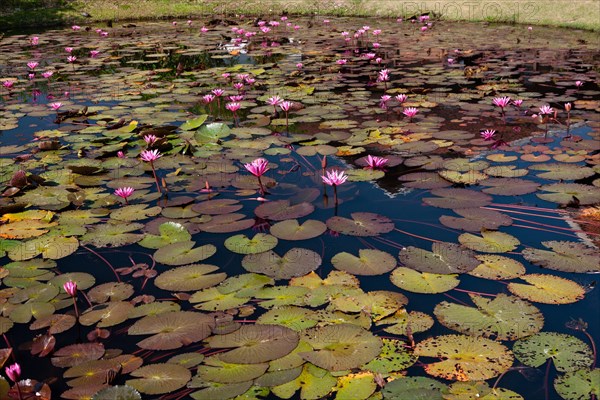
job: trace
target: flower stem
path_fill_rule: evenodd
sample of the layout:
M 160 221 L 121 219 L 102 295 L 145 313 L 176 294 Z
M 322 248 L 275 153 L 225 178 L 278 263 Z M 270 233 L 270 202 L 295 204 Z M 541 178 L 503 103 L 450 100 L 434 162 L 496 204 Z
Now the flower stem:
M 157 190 L 160 194 L 161 192 L 161 191 L 160 187 L 156 173 L 155 168 L 153 164 L 153 161 L 150 161 L 150 163 L 152 170 L 156 185 Z
M 264 196 L 265 192 L 264 187 L 262 183 L 261 178 L 260 176 L 257 176 L 259 185 L 260 187 L 260 192 L 261 196 Z

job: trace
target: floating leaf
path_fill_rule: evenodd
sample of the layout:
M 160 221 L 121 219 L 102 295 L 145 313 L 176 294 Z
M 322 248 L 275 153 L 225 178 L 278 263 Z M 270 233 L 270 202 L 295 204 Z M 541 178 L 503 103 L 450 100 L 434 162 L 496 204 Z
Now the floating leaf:
M 343 297 L 339 297 L 331 300 L 329 308 L 335 310 L 339 310 L 345 312 L 366 312 L 375 322 L 395 312 L 408 303 L 408 299 L 403 294 L 389 291 L 370 291 L 370 292 L 353 295 L 353 293 Z
M 144 359 L 131 355 L 120 355 L 113 358 L 88 361 L 70 368 L 63 373 L 64 378 L 77 378 L 66 382 L 71 386 L 77 386 L 95 384 L 101 384 L 105 382 L 108 373 L 118 373 L 127 374 L 141 366 Z
M 405 267 L 398 267 L 391 273 L 390 278 L 393 284 L 403 289 L 411 292 L 432 294 L 437 293 L 442 293 L 450 290 L 456 287 L 460 282 L 456 274 L 434 274 L 426 272 L 421 272 Z
M 409 336 L 415 333 L 424 332 L 430 329 L 434 325 L 434 321 L 432 317 L 425 313 L 412 311 L 409 313 L 404 309 L 400 309 L 394 314 L 376 322 L 377 325 L 391 325 L 384 328 L 384 331 L 396 335 Z
M 29 260 L 41 254 L 42 257 L 56 260 L 66 257 L 74 253 L 79 246 L 79 241 L 74 237 L 52 236 L 44 236 L 20 243 L 8 250 L 8 256 L 11 260 L 18 261 Z
M 575 282 L 567 279 L 551 275 L 535 274 L 530 274 L 519 277 L 530 284 L 523 284 L 511 282 L 508 286 L 508 290 L 520 297 L 535 302 L 550 304 L 567 304 L 576 302 L 584 298 L 585 293 L 585 289 Z
M 217 266 L 205 264 L 193 264 L 168 270 L 156 277 L 154 283 L 160 289 L 171 291 L 194 291 L 213 286 L 223 281 L 228 276 L 224 273 L 217 273 L 211 274 L 219 269 Z
M 318 316 L 315 311 L 305 308 L 293 306 L 284 306 L 272 309 L 263 314 L 257 319 L 257 323 L 264 324 L 270 324 L 281 325 L 296 331 L 300 331 L 315 326 L 319 321 Z
M 182 242 L 191 240 L 191 236 L 185 226 L 176 222 L 170 221 L 159 225 L 159 235 L 146 234 L 144 238 L 139 243 L 140 246 L 152 249 L 157 249 L 173 243 Z
M 491 379 L 507 371 L 513 365 L 513 355 L 505 346 L 492 340 L 461 335 L 444 335 L 427 339 L 417 344 L 414 350 L 415 355 L 422 357 L 431 357 L 438 358 L 442 360 L 425 365 L 425 369 L 428 374 L 450 380 L 466 381 Z
M 271 250 L 256 254 L 249 254 L 244 257 L 242 261 L 243 268 L 250 272 L 259 273 L 266 275 L 275 279 L 289 279 L 295 277 L 302 276 L 318 268 L 322 262 L 320 255 L 311 250 L 300 248 L 293 248 L 281 257 Z
M 213 199 L 195 204 L 192 206 L 192 210 L 197 213 L 202 214 L 214 215 L 227 214 L 233 213 L 241 209 L 243 205 L 239 203 L 239 201 L 232 199 Z
M 48 328 L 48 334 L 55 334 L 63 332 L 68 330 L 74 326 L 76 322 L 76 320 L 74 316 L 66 314 L 55 314 L 44 318 L 40 318 L 35 321 L 30 325 L 30 329 L 33 330 Z
M 196 379 L 195 377 L 188 386 L 196 388 L 198 387 L 203 388 L 189 395 L 195 400 L 227 400 L 244 393 L 253 386 L 253 381 L 251 380 L 244 382 L 230 384 L 226 384 L 214 382 L 206 382 L 199 379 L 195 383 Z
M 488 178 L 488 175 L 478 171 L 471 171 L 463 173 L 456 171 L 444 170 L 437 172 L 441 177 L 453 183 L 459 184 L 472 185 L 477 184 L 482 181 Z
M 305 332 L 302 339 L 311 345 L 314 351 L 299 353 L 306 360 L 320 367 L 330 371 L 337 371 L 356 368 L 374 359 L 380 352 L 382 345 L 381 339 L 369 332 L 355 325 L 347 324 L 342 324 L 338 325 L 332 325 L 316 328 L 311 328 Z
M 386 399 L 434 400 L 443 400 L 442 391 L 447 387 L 443 384 L 433 379 L 425 377 L 401 377 L 399 378 L 387 383 L 382 390 L 383 398 Z
M 169 393 L 181 388 L 186 385 L 191 378 L 191 372 L 183 366 L 175 364 L 150 364 L 142 367 L 132 372 L 131 376 L 140 378 L 127 380 L 126 384 L 136 389 L 142 393 L 151 395 Z
M 214 318 L 208 315 L 190 311 L 176 311 L 147 316 L 139 320 L 130 327 L 128 331 L 128 335 L 154 335 L 139 342 L 138 346 L 145 349 L 156 350 L 169 350 L 174 349 L 197 342 L 204 339 L 209 336 L 214 325 Z
M 360 249 L 358 257 L 346 252 L 337 253 L 331 260 L 331 262 L 336 269 L 345 271 L 355 275 L 380 275 L 388 272 L 392 270 L 396 267 L 396 261 L 394 257 L 388 253 L 379 250 L 369 249 Z
M 270 234 L 280 239 L 289 240 L 305 240 L 320 236 L 322 234 L 327 230 L 327 226 L 323 222 L 316 220 L 308 220 L 301 224 L 300 225 L 296 219 L 289 219 L 277 223 L 271 226 L 270 230 Z
M 562 204 L 567 204 L 577 199 L 578 204 L 583 205 L 592 205 L 600 202 L 600 187 L 596 187 L 582 184 L 572 183 L 555 183 L 557 184 L 543 185 L 539 190 L 551 193 L 535 193 L 540 198 L 552 202 Z
M 337 383 L 337 379 L 331 375 L 328 371 L 308 363 L 304 365 L 301 375 L 293 381 L 272 388 L 272 393 L 281 398 L 291 398 L 296 391 L 300 390 L 300 399 L 315 400 L 323 398 L 329 394 Z
M 81 237 L 82 244 L 91 244 L 98 248 L 109 247 L 120 247 L 138 242 L 145 236 L 141 234 L 128 233 L 130 232 L 138 230 L 142 228 L 144 224 L 134 223 L 109 223 L 91 227 L 89 231 Z
M 23 220 L 1 225 L 0 226 L 0 238 L 13 239 L 25 239 L 40 236 L 48 232 L 50 227 L 56 226 L 58 222 L 49 222 L 38 220 Z
M 525 274 L 526 270 L 522 263 L 510 258 L 503 256 L 487 254 L 483 255 L 477 255 L 476 258 L 482 263 L 467 274 L 481 278 L 495 280 L 510 280 L 521 276 Z
M 305 202 L 292 205 L 289 200 L 277 200 L 279 201 L 266 202 L 262 204 L 255 209 L 255 214 L 259 217 L 265 219 L 278 221 L 301 218 L 308 215 L 314 211 L 314 207 L 311 203 Z
M 399 255 L 400 262 L 407 267 L 418 271 L 437 274 L 445 274 L 464 273 L 472 270 L 480 264 L 475 258 L 475 253 L 456 244 L 443 242 L 433 243 L 431 252 L 416 247 L 410 246 L 402 249 Z
M 109 282 L 95 287 L 88 292 L 88 297 L 92 302 L 97 303 L 103 303 L 109 301 L 118 301 L 125 300 L 131 296 L 135 292 L 133 286 L 127 283 L 118 282 Z
M 531 304 L 521 299 L 500 293 L 494 299 L 488 299 L 475 295 L 471 295 L 471 299 L 476 304 L 475 308 L 443 301 L 435 307 L 434 313 L 442 325 L 459 332 L 477 336 L 491 337 L 500 340 L 514 340 L 531 335 L 540 331 L 543 326 L 544 319 L 541 311 Z
M 121 323 L 127 320 L 128 314 L 133 308 L 132 303 L 121 301 L 116 302 L 110 302 L 97 305 L 92 307 L 81 314 L 79 321 L 83 326 L 89 326 L 97 323 L 96 327 L 110 327 Z
M 336 400 L 360 400 L 367 399 L 376 390 L 377 386 L 374 379 L 374 375 L 372 373 L 364 372 L 359 372 L 359 373 L 347 375 L 338 379 L 338 383 L 336 389 Z
M 487 186 L 481 192 L 494 195 L 513 196 L 518 196 L 536 192 L 539 187 L 538 183 L 530 180 L 514 178 L 491 178 L 481 182 L 482 186 Z
M 551 251 L 529 248 L 523 249 L 523 255 L 525 259 L 537 265 L 557 271 L 581 273 L 600 272 L 600 252 L 595 248 L 587 246 L 579 242 L 555 241 L 547 241 L 541 243 L 547 248 L 551 249 Z
M 192 241 L 183 241 L 170 244 L 160 248 L 154 253 L 154 259 L 159 263 L 167 265 L 175 265 L 175 266 L 194 263 L 208 258 L 215 254 L 217 250 L 215 246 L 211 244 L 209 244 L 194 248 L 196 242 Z
M 467 208 L 482 207 L 488 205 L 492 202 L 492 197 L 480 192 L 472 190 L 459 188 L 440 188 L 431 190 L 431 194 L 442 197 L 428 198 L 422 199 L 425 203 L 435 207 L 456 209 L 463 208 Z
M 357 236 L 377 236 L 383 233 L 388 233 L 394 229 L 394 223 L 388 218 L 384 216 L 372 213 L 364 212 L 356 212 L 351 214 L 352 219 L 335 216 L 328 219 L 326 223 L 329 229 L 346 235 Z
M 514 250 L 521 243 L 518 239 L 508 234 L 496 231 L 489 231 L 485 230 L 481 232 L 482 237 L 467 233 L 461 234 L 458 239 L 461 244 L 470 249 L 482 252 L 493 253 L 502 253 Z
M 512 219 L 508 216 L 497 211 L 480 208 L 461 208 L 453 211 L 464 218 L 460 218 L 451 216 L 444 215 L 440 217 L 440 222 L 444 225 L 451 228 L 474 232 L 478 232 L 484 229 L 496 229 L 501 226 L 508 226 L 512 224 Z
M 383 346 L 379 355 L 361 368 L 375 373 L 384 374 L 401 371 L 407 369 L 417 361 L 417 357 L 412 354 L 405 346 L 405 342 L 395 339 L 383 339 Z
M 144 204 L 136 204 L 132 205 L 124 206 L 114 211 L 109 216 L 114 220 L 130 222 L 129 221 L 143 220 L 161 213 L 161 207 L 152 207 L 148 208 L 148 205 Z
M 268 367 L 267 363 L 238 364 L 234 363 L 228 363 L 220 359 L 220 355 L 208 357 L 204 360 L 203 364 L 198 366 L 197 370 L 199 378 L 211 382 L 224 383 L 228 384 L 233 383 L 242 383 L 262 376 L 266 371 Z
M 90 400 L 142 400 L 140 393 L 132 387 L 125 385 L 118 385 L 106 388 L 105 388 L 97 392 Z
M 207 346 L 211 348 L 235 348 L 219 355 L 219 359 L 227 363 L 246 364 L 251 364 L 262 363 L 282 357 L 290 353 L 297 346 L 299 339 L 299 335 L 294 331 L 281 325 L 244 325 L 236 331 L 230 334 L 213 336 L 207 339 Z
M 82 344 L 75 344 L 64 347 L 54 352 L 51 362 L 55 367 L 64 368 L 72 367 L 88 361 L 101 359 L 105 352 L 104 344 L 100 343 L 84 343 Z
M 235 253 L 242 254 L 252 254 L 261 253 L 272 249 L 276 246 L 278 241 L 276 237 L 262 233 L 257 233 L 251 240 L 245 235 L 242 234 L 233 236 L 225 240 L 224 244 L 227 249 Z
M 565 373 L 567 374 L 557 376 L 554 382 L 554 388 L 561 397 L 566 400 L 587 400 L 593 393 L 597 398 L 600 393 L 600 369 L 596 369 L 592 370 L 588 369 L 579 369 L 579 370 Z
M 194 130 L 198 128 L 207 120 L 208 116 L 207 114 L 204 114 L 200 116 L 189 120 L 186 120 L 182 125 L 181 124 L 180 129 L 186 131 Z
M 594 363 L 594 357 L 591 349 L 585 342 L 571 335 L 552 332 L 541 332 L 532 336 L 516 341 L 513 347 L 513 351 L 518 360 L 527 365 L 533 367 L 540 367 L 551 357 L 556 369 L 561 372 L 572 372 L 584 368 L 588 368 Z
M 577 180 L 586 178 L 594 175 L 595 173 L 591 168 L 579 165 L 559 163 L 552 164 L 536 164 L 529 166 L 529 170 L 536 170 L 549 171 L 547 172 L 540 173 L 536 175 L 540 178 L 552 180 Z

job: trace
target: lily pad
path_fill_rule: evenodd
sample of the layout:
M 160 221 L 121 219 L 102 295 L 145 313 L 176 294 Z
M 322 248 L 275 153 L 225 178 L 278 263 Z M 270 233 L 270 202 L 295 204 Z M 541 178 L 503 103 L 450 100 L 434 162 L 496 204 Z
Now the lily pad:
M 191 372 L 183 366 L 175 364 L 150 364 L 131 372 L 131 376 L 140 378 L 126 380 L 126 384 L 136 389 L 144 394 L 152 395 L 170 393 L 185 386 L 191 378 Z
M 398 267 L 391 273 L 390 278 L 393 284 L 403 289 L 411 292 L 431 294 L 442 293 L 451 290 L 460 284 L 460 282 L 456 274 L 436 274 L 416 271 L 410 268 L 402 267 Z
M 396 267 L 396 261 L 394 257 L 388 253 L 379 250 L 371 249 L 360 249 L 358 257 L 346 252 L 337 253 L 331 260 L 331 262 L 336 269 L 345 271 L 355 275 L 380 275 L 388 272 L 392 270 Z
M 442 359 L 425 365 L 425 370 L 428 374 L 445 379 L 461 381 L 486 380 L 497 376 L 508 370 L 513 365 L 513 355 L 504 345 L 489 339 L 458 335 L 444 335 L 427 339 L 417 344 L 414 350 L 415 355 L 422 357 L 430 357 Z
M 600 272 L 600 252 L 595 248 L 587 246 L 579 242 L 555 241 L 547 241 L 541 243 L 547 248 L 553 251 L 530 248 L 523 249 L 523 255 L 525 259 L 537 265 L 554 270 L 566 272 L 583 273 L 595 273 Z
M 479 265 L 474 252 L 464 248 L 457 244 L 442 242 L 437 242 L 432 245 L 432 252 L 426 250 L 411 246 L 402 249 L 399 255 L 400 262 L 407 267 L 417 271 L 438 274 L 449 274 L 469 272 Z
M 531 335 L 540 331 L 543 326 L 544 318 L 540 310 L 531 304 L 517 297 L 510 296 L 500 293 L 497 297 L 490 299 L 475 295 L 471 295 L 471 300 L 475 303 L 476 308 L 443 301 L 436 306 L 434 312 L 440 323 L 449 328 L 465 334 L 494 338 L 498 340 L 514 340 Z
M 193 263 L 204 260 L 215 254 L 217 250 L 215 246 L 211 244 L 207 244 L 199 247 L 194 248 L 196 242 L 192 241 L 183 241 L 170 244 L 160 248 L 154 253 L 154 259 L 158 262 L 167 265 L 181 265 Z
M 270 227 L 270 234 L 280 239 L 295 241 L 293 240 L 305 240 L 320 236 L 322 234 L 327 230 L 327 226 L 323 222 L 316 220 L 308 220 L 301 224 L 295 219 L 287 219 L 289 220 L 280 221 Z
M 381 234 L 391 232 L 394 228 L 394 223 L 388 218 L 384 216 L 372 213 L 364 212 L 356 212 L 351 214 L 352 219 L 335 216 L 328 219 L 326 223 L 329 229 L 346 235 L 357 236 L 377 236 Z
M 484 229 L 489 229 L 494 230 L 501 226 L 508 226 L 512 224 L 512 219 L 507 215 L 497 211 L 480 208 L 461 208 L 453 211 L 464 218 L 461 218 L 444 215 L 440 217 L 440 222 L 446 226 L 455 229 L 459 229 L 472 232 L 478 232 Z
M 251 240 L 245 235 L 242 234 L 233 236 L 225 240 L 224 244 L 227 249 L 235 253 L 242 254 L 255 254 L 265 252 L 274 248 L 277 244 L 278 240 L 274 236 L 262 233 L 257 233 Z
M 496 231 L 489 231 L 485 230 L 481 232 L 482 236 L 478 236 L 468 233 L 461 234 L 458 239 L 461 244 L 470 249 L 482 252 L 493 253 L 502 253 L 514 250 L 521 242 L 515 237 L 508 234 Z
M 275 279 L 289 279 L 295 277 L 302 276 L 318 268 L 322 262 L 320 255 L 313 251 L 308 249 L 298 248 L 292 248 L 285 255 L 280 256 L 271 250 L 256 254 L 249 254 L 244 257 L 242 261 L 242 267 L 250 272 L 259 273 L 266 275 Z
M 191 240 L 191 236 L 185 226 L 176 222 L 169 221 L 160 225 L 159 228 L 159 235 L 146 234 L 144 238 L 139 243 L 140 246 L 152 249 L 157 249 L 173 243 L 182 242 Z
M 587 400 L 593 393 L 597 398 L 600 393 L 600 369 L 596 369 L 592 370 L 584 368 L 561 375 L 556 378 L 554 382 L 554 388 L 561 397 L 566 400 Z
M 513 347 L 513 351 L 518 360 L 524 364 L 533 367 L 540 367 L 551 357 L 556 369 L 561 372 L 571 372 L 590 367 L 594 361 L 594 357 L 591 349 L 585 342 L 571 335 L 553 332 L 541 332 L 532 336 L 516 341 Z
M 213 286 L 223 281 L 228 276 L 224 273 L 211 273 L 220 269 L 217 266 L 205 264 L 193 264 L 168 270 L 156 277 L 154 282 L 157 287 L 164 290 L 173 291 L 194 291 Z
M 504 256 L 488 254 L 483 255 L 477 255 L 476 258 L 482 263 L 473 270 L 467 273 L 470 275 L 485 279 L 498 280 L 510 280 L 521 276 L 525 274 L 526 270 L 522 263 L 513 259 Z
M 328 395 L 333 389 L 338 381 L 326 370 L 309 363 L 304 365 L 302 372 L 299 377 L 292 381 L 282 385 L 276 386 L 271 389 L 273 394 L 281 398 L 291 398 L 296 391 L 300 390 L 300 398 L 304 400 L 315 400 L 320 399 Z
M 425 377 L 401 377 L 399 378 L 387 383 L 382 390 L 382 392 L 384 399 L 429 400 L 443 400 L 442 392 L 446 387 L 444 384 L 433 379 Z
M 314 207 L 311 203 L 305 202 L 292 205 L 289 200 L 277 200 L 279 201 L 266 202 L 262 204 L 255 209 L 255 214 L 259 217 L 265 219 L 278 221 L 301 218 L 308 215 L 314 211 Z
M 585 294 L 585 290 L 582 286 L 575 282 L 567 279 L 551 275 L 535 274 L 530 274 L 519 277 L 529 284 L 525 284 L 512 282 L 508 284 L 508 290 L 520 297 L 535 302 L 550 304 L 567 304 L 576 302 L 582 299 Z
M 461 208 L 467 208 L 482 207 L 488 205 L 492 202 L 492 197 L 478 191 L 459 188 L 440 188 L 431 190 L 431 194 L 441 197 L 429 197 L 422 199 L 425 203 L 435 207 L 456 209 Z
M 555 183 L 557 184 L 544 185 L 540 187 L 540 191 L 551 193 L 535 193 L 540 198 L 552 202 L 562 204 L 568 204 L 576 199 L 579 205 L 591 205 L 600 203 L 600 187 L 596 187 L 577 183 Z

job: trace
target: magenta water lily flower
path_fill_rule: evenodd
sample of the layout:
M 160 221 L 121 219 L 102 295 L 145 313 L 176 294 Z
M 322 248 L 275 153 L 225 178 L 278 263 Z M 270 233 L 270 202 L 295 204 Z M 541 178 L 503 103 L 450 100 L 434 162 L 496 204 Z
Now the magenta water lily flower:
M 200 31 L 203 33 L 205 33 L 209 31 L 209 29 L 207 27 L 203 26 L 204 27 L 201 27 Z
M 21 368 L 19 364 L 15 363 L 5 368 L 5 371 L 8 378 L 14 382 L 18 382 L 21 374 Z
M 522 99 L 519 99 L 515 100 L 511 103 L 517 107 L 520 107 L 522 105 L 523 101 Z
M 221 97 L 225 92 L 225 90 L 224 89 L 216 88 L 218 89 L 213 89 L 212 92 L 216 97 Z
M 146 150 L 142 151 L 140 155 L 142 160 L 148 162 L 153 162 L 160 158 L 162 156 L 159 151 L 160 150 L 155 149 L 153 150 Z
M 368 165 L 367 169 L 383 169 L 388 162 L 389 161 L 388 159 L 383 157 L 375 156 L 368 155 L 366 161 Z
M 505 97 L 497 97 L 493 99 L 493 104 L 503 109 L 511 102 L 511 98 L 507 96 Z
M 100 51 L 96 50 L 91 50 L 90 53 L 90 57 L 92 58 L 96 58 L 100 53 Z
M 42 76 L 47 79 L 51 78 L 53 76 L 54 72 L 52 71 L 46 71 L 42 73 Z
M 7 81 L 3 81 L 2 85 L 7 89 L 11 90 L 14 85 L 14 83 L 13 81 L 5 80 Z
M 485 130 L 480 133 L 481 136 L 484 140 L 489 141 L 493 140 L 493 138 L 496 132 L 495 130 L 491 130 L 487 129 L 489 130 Z
M 114 192 L 115 195 L 124 199 L 126 203 L 127 205 L 128 203 L 128 197 L 129 197 L 134 193 L 135 189 L 131 187 L 119 187 L 121 188 L 117 188 Z
M 154 135 L 148 134 L 143 137 L 144 141 L 146 142 L 148 146 L 152 146 L 158 139 L 158 137 Z
M 73 50 L 75 50 L 71 47 L 65 47 L 64 50 L 68 53 L 72 53 Z
M 342 184 L 345 183 L 348 177 L 345 173 L 344 171 L 338 170 L 329 170 L 322 177 L 323 182 L 326 184 L 334 187 Z
M 239 102 L 243 101 L 245 96 L 243 95 L 232 95 L 228 97 L 231 102 Z
M 68 295 L 72 297 L 75 297 L 77 293 L 77 283 L 73 281 L 69 280 L 63 284 L 63 288 Z
M 347 64 L 347 59 L 339 59 L 335 62 L 339 65 L 343 65 Z
M 32 61 L 33 62 L 28 62 L 27 65 L 31 70 L 35 70 L 35 69 L 39 64 L 38 62 Z
M 70 63 L 74 63 L 77 59 L 77 57 L 73 56 L 69 56 L 68 55 L 67 60 Z
M 389 81 L 389 70 L 385 69 L 378 72 L 378 81 L 383 82 L 385 82 Z
M 82 28 L 81 27 L 77 25 L 74 25 L 70 28 L 74 31 L 78 31 Z
M 268 160 L 262 158 L 258 158 L 253 161 L 249 163 L 244 164 L 244 167 L 252 174 L 257 177 L 260 189 L 261 195 L 264 195 L 265 191 L 261 180 L 261 176 L 270 169 L 268 166 Z
M 279 105 L 282 110 L 286 112 L 287 112 L 292 108 L 293 104 L 293 102 L 289 101 L 282 101 Z
M 155 181 L 156 186 L 159 193 L 161 192 L 160 186 L 158 182 L 158 179 L 154 165 L 154 162 L 162 156 L 157 148 L 153 150 L 145 150 L 140 153 L 140 156 L 143 161 L 149 162 L 152 170 Z
M 237 102 L 231 102 L 226 104 L 225 108 L 234 113 L 240 109 L 241 108 L 241 104 Z
M 540 107 L 539 108 L 539 114 L 542 115 L 548 115 L 554 113 L 554 109 L 548 105 L 544 105 Z
M 47 105 L 55 111 L 57 111 L 64 105 L 60 102 L 53 102 L 55 103 L 51 103 Z
M 405 94 L 398 94 L 400 95 L 396 95 L 395 98 L 400 104 L 404 103 L 407 99 L 407 95 Z
M 37 36 L 33 36 L 35 37 L 30 38 L 30 44 L 34 46 L 38 45 L 39 43 L 39 37 Z
M 409 118 L 409 120 L 413 120 L 411 119 L 418 113 L 418 109 L 414 107 L 406 107 L 408 108 L 404 108 L 403 113 L 405 116 Z
M 215 98 L 215 96 L 211 94 L 206 94 L 208 95 L 204 95 L 202 98 L 204 102 L 204 103 L 208 104 L 212 102 Z
M 578 88 L 579 88 L 583 86 L 583 82 L 578 80 L 578 81 L 575 82 L 575 86 Z

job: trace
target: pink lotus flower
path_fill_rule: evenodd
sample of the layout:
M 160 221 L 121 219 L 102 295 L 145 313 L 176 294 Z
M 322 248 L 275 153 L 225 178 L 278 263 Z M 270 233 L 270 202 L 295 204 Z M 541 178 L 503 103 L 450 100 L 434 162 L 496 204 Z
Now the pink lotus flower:
M 382 33 L 382 30 L 378 29 L 376 29 L 372 31 L 372 34 L 376 36 L 377 36 Z
M 505 97 L 497 97 L 493 99 L 493 104 L 503 109 L 510 103 L 511 99 L 511 98 L 507 96 Z
M 19 363 L 15 363 L 5 368 L 5 371 L 8 378 L 14 382 L 18 382 L 21 374 L 21 369 Z
M 152 146 L 158 139 L 158 137 L 154 135 L 148 134 L 149 135 L 144 135 L 144 137 L 143 138 L 147 145 Z
M 232 95 L 228 97 L 231 102 L 240 102 L 244 100 L 244 95 Z
M 158 159 L 162 156 L 159 151 L 160 150 L 155 149 L 153 150 L 146 150 L 142 151 L 140 155 L 142 160 L 147 162 L 151 162 L 151 163 Z
M 192 20 L 187 20 L 186 23 L 188 26 L 191 26 L 193 22 Z
M 348 177 L 345 173 L 344 171 L 335 170 L 331 170 L 326 172 L 326 175 L 323 175 L 322 178 L 323 182 L 326 184 L 334 187 L 342 184 L 345 183 Z
M 299 68 L 299 70 L 303 68 L 303 63 L 297 63 L 296 66 L 298 70 Z
M 110 34 L 109 33 L 105 31 L 101 31 L 103 32 L 100 32 L 100 36 L 102 37 L 106 37 Z
M 380 43 L 376 42 L 374 42 L 373 41 L 372 46 L 375 49 L 379 49 L 381 47 Z
M 132 195 L 135 190 L 134 188 L 130 187 L 120 187 L 114 191 L 114 194 L 119 197 L 123 198 L 125 201 L 127 205 L 128 203 L 128 198 Z
M 247 85 L 252 86 L 256 81 L 257 80 L 251 77 L 249 77 L 244 80 L 244 81 Z
M 384 60 L 380 57 L 377 57 L 375 60 L 375 61 L 377 64 L 381 64 L 383 61 Z
M 35 68 L 40 64 L 37 62 L 34 61 L 27 63 L 27 65 L 31 70 L 35 70 Z
M 375 53 L 367 53 L 363 55 L 363 57 L 368 59 L 369 60 L 373 59 L 377 56 L 376 55 Z
M 282 110 L 287 113 L 292 107 L 293 106 L 293 102 L 289 101 L 282 101 L 279 105 Z
M 205 33 L 209 31 L 209 29 L 204 26 L 199 30 L 203 33 Z
M 403 94 L 400 94 L 395 96 L 396 100 L 401 104 L 405 102 L 407 99 L 407 95 Z
M 241 108 L 241 104 L 237 102 L 230 102 L 225 105 L 225 108 L 230 111 L 234 113 L 237 111 Z
M 252 174 L 257 177 L 261 177 L 264 173 L 270 169 L 267 165 L 268 165 L 268 161 L 266 159 L 262 158 L 258 158 L 253 161 L 249 163 L 244 164 L 244 167 Z
M 341 35 L 344 37 L 345 37 L 349 36 L 349 32 L 345 31 L 344 31 L 340 33 L 342 34 Z
M 123 151 L 118 151 L 117 153 L 117 157 L 122 159 L 125 158 L 126 158 L 126 157 Z
M 217 88 L 219 89 L 213 89 L 212 92 L 216 97 L 221 97 L 225 92 L 225 90 L 223 89 Z
M 73 281 L 69 280 L 63 284 L 63 288 L 68 295 L 72 297 L 75 297 L 77 292 L 77 283 Z
M 266 34 L 272 30 L 268 27 L 264 26 L 259 29 L 263 32 L 262 33 Z
M 74 31 L 78 31 L 82 28 L 81 27 L 77 25 L 74 25 L 70 28 Z
M 90 51 L 90 57 L 92 58 L 96 58 L 100 53 L 101 52 L 97 50 L 94 50 Z
M 367 169 L 382 169 L 388 163 L 388 159 L 383 157 L 375 156 L 368 155 L 366 161 L 368 165 Z
M 456 61 L 452 58 L 449 58 L 447 59 L 448 65 L 453 65 L 455 62 Z
M 519 100 L 515 100 L 512 102 L 514 106 L 520 107 L 522 105 L 523 101 L 522 99 L 517 99 Z
M 382 70 L 378 72 L 378 81 L 383 82 L 389 81 L 389 70 L 385 69 Z
M 34 46 L 38 45 L 39 43 L 39 37 L 37 36 L 33 36 L 35 37 L 30 38 L 30 44 Z
M 53 76 L 54 72 L 52 71 L 46 71 L 42 73 L 42 76 L 47 79 L 51 78 Z
M 55 111 L 57 111 L 64 105 L 60 102 L 53 102 L 55 103 L 51 103 L 47 105 Z
M 406 116 L 410 119 L 412 120 L 413 117 L 418 113 L 418 109 L 414 107 L 407 107 L 409 108 L 404 108 L 403 113 Z
M 204 103 L 208 104 L 212 102 L 215 98 L 215 96 L 211 94 L 207 94 L 202 97 L 204 102 Z
M 72 47 L 65 47 L 65 48 L 64 50 L 68 53 L 72 53 L 73 49 Z
M 15 82 L 11 81 L 5 80 L 7 81 L 3 81 L 3 85 L 5 88 L 10 90 L 13 87 L 14 83 Z
M 172 21 L 172 25 L 175 26 L 177 25 L 177 21 Z
M 528 26 L 527 30 L 528 28 L 528 32 L 529 30 L 530 32 L 534 29 L 533 28 L 532 26 Z
M 28 75 L 28 79 L 31 80 L 35 78 L 35 73 L 29 73 Z
M 226 72 L 224 73 L 222 73 L 221 76 L 226 79 L 229 79 L 231 76 L 231 74 Z
M 339 59 L 335 62 L 339 65 L 345 65 L 347 63 L 347 59 Z
M 276 106 L 282 103 L 283 101 L 284 100 L 280 97 L 276 95 L 267 99 L 267 104 L 274 106 Z
M 575 82 L 575 86 L 578 88 L 579 88 L 583 86 L 583 82 L 578 80 L 578 81 Z
M 67 60 L 70 63 L 74 63 L 77 59 L 77 57 L 73 56 L 69 56 L 68 55 Z
M 294 25 L 294 30 L 299 30 L 300 28 L 300 26 L 298 25 Z
M 495 130 L 485 130 L 480 133 L 480 134 L 483 139 L 487 141 L 493 140 L 493 138 L 496 132 Z
M 266 23 L 267 22 L 262 20 L 257 22 L 257 26 L 261 27 L 265 25 Z
M 554 109 L 552 108 L 548 105 L 544 105 L 538 108 L 540 109 L 539 114 L 542 115 L 548 115 L 554 113 Z
M 324 19 L 323 22 L 325 24 L 329 24 L 330 22 L 330 20 L 328 19 Z
M 234 83 L 233 86 L 236 90 L 240 91 L 244 88 L 244 84 L 240 82 L 236 82 L 238 83 Z
M 428 29 L 427 26 L 424 26 L 420 28 L 422 32 L 428 31 L 426 30 Z
M 569 112 L 572 108 L 572 104 L 570 103 L 565 103 L 564 107 L 567 112 Z

